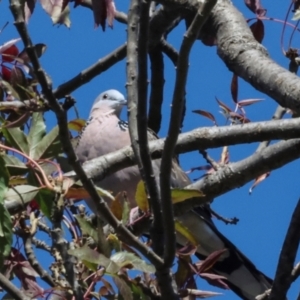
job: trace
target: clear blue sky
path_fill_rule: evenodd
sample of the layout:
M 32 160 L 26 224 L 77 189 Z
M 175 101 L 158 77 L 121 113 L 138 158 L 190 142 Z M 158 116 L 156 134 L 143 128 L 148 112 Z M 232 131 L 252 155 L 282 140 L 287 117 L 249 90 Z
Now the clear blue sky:
M 221 232 L 233 242 L 263 272 L 273 278 L 282 244 L 292 212 L 300 194 L 299 175 L 300 162 L 297 161 L 279 170 L 272 172 L 270 177 L 256 188 L 251 196 L 247 193 L 252 183 L 215 199 L 212 208 L 225 217 L 238 217 L 241 221 L 235 226 L 225 225 L 218 221 L 216 223 Z M 53 26 L 51 20 L 38 4 L 29 24 L 29 29 L 34 43 L 45 43 L 48 48 L 41 60 L 43 67 L 52 79 L 54 88 L 68 80 L 125 42 L 126 38 L 125 26 L 115 21 L 113 30 L 107 28 L 104 34 L 100 28 L 94 30 L 92 11 L 79 7 L 71 10 L 71 28 Z M 231 74 L 217 55 L 215 47 L 207 47 L 198 41 L 195 45 L 191 54 L 187 91 L 187 109 L 183 132 L 203 126 L 212 126 L 209 120 L 192 113 L 195 108 L 210 111 L 217 119 L 219 126 L 226 123 L 214 98 L 217 97 L 233 108 L 230 91 Z M 125 59 L 72 94 L 76 99 L 81 118 L 87 118 L 91 106 L 96 96 L 106 89 L 115 88 L 126 94 Z M 265 98 L 263 102 L 246 108 L 247 116 L 252 121 L 270 120 L 277 106 L 273 100 L 255 90 L 239 79 L 239 100 L 250 98 Z M 265 38 L 263 43 L 274 60 L 287 69 L 289 62 L 281 53 L 280 40 L 282 24 L 265 21 Z M 165 136 L 169 117 L 172 92 L 174 85 L 174 66 L 165 58 L 165 88 L 162 129 L 159 136 Z M 13 24 L 7 1 L 1 1 L 0 6 L 0 28 L 8 20 L 9 25 L 0 36 L 0 44 L 18 36 Z M 230 160 L 234 162 L 246 157 L 256 150 L 257 144 L 230 147 Z M 273 1 L 264 0 L 264 4 L 268 11 L 267 16 L 284 20 L 288 3 L 274 5 Z M 180 162 L 184 170 L 205 164 L 201 156 L 195 152 L 181 156 Z M 201 281 L 198 286 L 199 289 L 223 292 L 225 296 L 219 299 L 228 300 L 239 299 L 230 291 L 225 291 L 212 287 Z M 176 30 L 176 34 L 171 34 L 169 40 L 178 50 L 186 26 L 182 23 Z M 235 4 L 247 18 L 254 17 L 241 0 L 234 0 Z M 290 288 L 289 299 L 296 299 L 300 280 Z M 128 8 L 128 1 L 116 0 L 117 9 L 126 12 Z M 47 113 L 46 118 L 49 128 L 55 125 L 54 115 Z M 219 160 L 221 149 L 208 152 L 214 159 Z M 293 48 L 299 48 L 299 34 L 295 34 Z M 194 173 L 193 178 L 199 177 L 204 173 Z M 70 112 L 69 118 L 74 119 L 74 113 Z M 18 47 L 23 48 L 20 41 Z M 126 111 L 122 116 L 126 119 Z M 299 253 L 296 261 L 300 260 Z

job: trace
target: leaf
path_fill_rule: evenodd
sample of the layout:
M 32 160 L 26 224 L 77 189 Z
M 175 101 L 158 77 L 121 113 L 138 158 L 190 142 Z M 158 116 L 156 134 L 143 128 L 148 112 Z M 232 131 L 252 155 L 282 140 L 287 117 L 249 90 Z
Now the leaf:
M 3 263 L 5 258 L 10 254 L 11 245 L 13 240 L 13 235 L 12 228 L 13 228 L 10 215 L 5 206 L 4 203 L 5 196 L 8 188 L 9 176 L 5 163 L 2 157 L 0 157 L 0 251 L 1 255 L 0 256 L 0 270 L 2 270 Z
M 238 102 L 238 105 L 242 107 L 247 106 L 263 101 L 265 99 L 256 98 L 258 99 L 252 99 L 242 100 Z
M 77 181 L 72 187 L 71 186 L 65 196 L 68 198 L 81 199 L 91 198 L 90 197 L 88 193 L 83 187 L 81 182 L 79 181 Z M 111 193 L 97 186 L 96 187 L 97 193 L 101 196 L 103 196 L 109 198 L 110 200 L 114 200 L 115 199 Z
M 13 39 L 7 42 L 0 46 L 0 54 L 2 54 L 5 50 L 9 49 L 12 46 L 16 44 L 17 42 L 21 40 L 21 38 L 15 38 L 17 39 Z
M 187 227 L 184 226 L 180 221 L 176 220 L 175 221 L 175 230 L 178 232 L 188 240 L 192 245 L 197 246 L 199 244 L 196 239 Z
M 29 152 L 29 156 L 33 159 L 35 160 L 41 158 L 39 157 L 41 156 L 36 154 L 40 152 L 36 150 L 39 146 L 42 139 L 46 134 L 46 126 L 43 118 L 43 114 L 41 112 L 37 112 L 32 114 L 32 121 L 31 125 L 27 138 L 29 145 L 30 149 Z
M 35 6 L 36 0 L 27 0 L 25 1 L 24 10 L 25 18 L 25 22 L 28 24 L 29 19 L 31 16 L 34 10 Z
M 91 249 L 86 245 L 85 244 L 82 248 L 72 249 L 68 250 L 68 253 L 76 257 L 84 263 L 88 262 L 89 267 L 90 267 L 95 271 L 97 270 L 97 266 L 99 265 L 103 266 L 106 270 L 106 272 L 112 274 L 116 274 L 120 269 L 120 267 L 114 262 L 110 259 L 99 253 Z
M 264 26 L 263 22 L 259 19 L 257 19 L 257 21 L 253 23 L 250 27 L 251 30 L 255 39 L 260 43 L 263 41 L 264 35 Z
M 19 95 L 22 95 L 22 99 L 25 100 L 27 95 L 24 93 L 25 89 L 19 87 L 26 87 L 27 85 L 27 81 L 25 76 L 21 68 L 16 66 L 13 66 L 11 70 L 11 73 L 10 82 L 12 85 L 17 91 Z
M 260 0 L 244 0 L 245 3 L 248 8 L 258 16 L 261 17 L 265 16 L 267 10 L 262 7 L 261 2 Z
M 46 0 L 40 0 L 40 2 L 43 8 L 50 16 L 54 24 L 63 24 L 67 27 L 69 28 L 71 24 L 69 17 L 70 11 L 69 6 L 66 6 L 64 10 L 62 12 L 63 0 L 50 0 L 52 1 Z
M 83 217 L 79 215 L 74 215 L 74 216 L 79 224 L 81 230 L 83 234 L 88 235 L 86 236 L 92 237 L 96 244 L 97 242 L 98 244 L 98 235 L 96 231 L 92 226 L 90 222 L 89 222 Z
M 0 80 L 0 86 L 4 88 L 5 88 L 5 90 L 9 91 L 13 97 L 15 99 L 19 100 L 19 95 L 15 89 L 6 81 L 2 80 Z M 7 109 L 4 106 L 3 110 Z M 2 70 L 3 72 L 3 68 L 2 66 Z M 7 69 L 6 67 L 5 69 Z M 10 73 L 10 70 L 9 71 Z M 10 78 L 10 75 L 9 76 Z
M 203 110 L 194 110 L 191 112 L 199 114 L 211 120 L 212 122 L 213 120 L 214 125 L 217 125 L 215 118 L 211 113 Z
M 40 189 L 35 198 L 34 198 L 38 204 L 40 209 L 45 216 L 49 219 L 50 219 L 53 205 L 53 200 L 55 196 L 54 192 L 47 189 Z
M 1 130 L 5 138 L 6 138 L 6 142 L 12 147 L 26 154 L 30 153 L 29 152 L 29 147 L 27 138 L 25 134 L 21 129 L 17 128 L 11 128 L 7 129 L 2 127 Z
M 1 156 L 3 159 L 10 175 L 10 176 L 23 175 L 28 172 L 28 169 L 26 165 L 20 160 L 15 156 L 6 154 L 5 154 Z
M 295 12 L 295 13 L 292 19 L 294 21 L 298 21 L 300 18 L 300 9 L 297 9 Z
M 37 143 L 34 149 L 35 160 L 36 159 L 50 159 L 57 156 L 62 150 L 61 144 L 59 138 L 59 133 L 58 126 L 55 126 L 49 133 L 43 136 L 39 143 Z
M 120 292 L 121 296 L 122 294 L 123 299 L 129 300 L 133 300 L 133 297 L 132 292 L 130 288 L 124 279 L 119 276 L 114 276 L 113 279 Z
M 235 74 L 234 73 L 232 78 L 231 85 L 231 92 L 232 98 L 235 103 L 237 103 L 238 95 L 238 76 Z
M 110 205 L 110 209 L 113 213 L 115 217 L 119 220 L 122 220 L 123 207 L 122 202 L 123 193 L 121 192 L 120 192 L 116 195 L 115 200 L 116 201 L 112 201 Z
M 185 189 L 173 188 L 175 189 L 171 189 L 171 193 L 172 203 L 175 204 L 186 200 L 191 198 L 198 197 L 204 197 L 205 195 L 201 191 L 193 189 Z
M 107 16 L 107 7 L 106 0 L 92 0 L 92 11 L 93 9 L 95 27 L 98 27 L 100 24 L 101 26 L 103 31 L 105 31 L 105 24 Z
M 199 273 L 203 273 L 211 269 L 213 266 L 221 257 L 225 252 L 229 252 L 228 251 L 227 249 L 220 249 L 222 250 L 218 250 L 211 253 L 205 260 L 198 263 L 197 264 L 197 268 Z
M 4 195 L 6 201 L 11 201 L 22 200 L 22 202 L 27 203 L 29 202 L 36 196 L 40 189 L 39 187 L 28 185 L 20 185 L 12 188 L 10 188 L 6 191 L 5 196 Z
M 149 208 L 149 205 L 147 195 L 145 190 L 145 186 L 143 181 L 142 180 L 138 183 L 137 187 L 135 197 L 138 207 L 144 212 L 148 212 Z
M 132 253 L 131 253 L 123 251 L 114 254 L 111 256 L 111 260 L 115 262 L 116 264 L 122 268 L 124 267 L 140 271 L 147 273 L 155 273 L 156 269 L 155 268 L 152 264 L 147 263 Z
M 253 184 L 250 188 L 249 190 L 249 194 L 252 194 L 254 188 L 263 181 L 270 176 L 271 172 L 266 172 L 268 173 L 263 174 L 256 178 Z
M 71 130 L 78 131 L 76 132 L 81 132 L 84 127 L 86 123 L 87 122 L 83 119 L 76 119 L 74 120 L 73 120 L 69 122 L 68 123 L 68 128 Z

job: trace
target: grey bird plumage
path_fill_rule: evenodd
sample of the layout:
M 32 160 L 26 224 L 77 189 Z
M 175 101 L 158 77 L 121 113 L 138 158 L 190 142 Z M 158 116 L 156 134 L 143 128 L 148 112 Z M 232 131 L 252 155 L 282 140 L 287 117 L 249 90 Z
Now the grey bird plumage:
M 209 214 L 204 208 L 199 207 L 194 210 L 190 211 L 179 218 L 180 222 L 190 230 L 198 242 L 197 252 L 197 256 L 203 259 L 216 250 L 227 248 L 228 250 L 214 266 L 213 271 L 218 274 L 225 276 L 231 289 L 243 299 L 250 300 L 254 300 L 257 295 L 261 294 L 272 286 L 272 280 L 256 269 L 252 262 L 246 257 L 225 237 L 220 233 L 212 221 Z M 81 163 L 120 149 L 131 144 L 127 124 L 119 119 L 120 114 L 123 107 L 127 103 L 125 98 L 121 93 L 116 90 L 109 90 L 100 94 L 96 99 L 92 107 L 89 119 L 82 133 L 76 149 L 76 153 Z M 115 196 L 119 192 L 126 191 L 130 204 L 131 208 L 136 207 L 135 198 L 135 192 L 137 184 L 140 180 L 140 174 L 137 166 L 126 168 L 109 176 L 98 184 L 103 188 L 112 191 Z M 171 177 L 172 187 L 186 187 L 191 181 L 174 160 Z M 154 173 L 158 176 L 159 173 L 160 159 L 153 161 Z M 187 242 L 184 237 L 178 234 L 177 239 L 178 243 L 183 245 Z M 93 204 L 87 199 L 88 204 L 93 211 Z

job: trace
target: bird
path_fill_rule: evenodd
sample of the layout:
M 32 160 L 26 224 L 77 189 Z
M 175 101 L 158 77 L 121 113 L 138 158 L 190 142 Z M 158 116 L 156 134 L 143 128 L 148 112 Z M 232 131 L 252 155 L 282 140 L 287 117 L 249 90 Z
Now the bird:
M 219 231 L 213 222 L 210 215 L 205 207 L 198 207 L 189 211 L 178 218 L 182 225 L 188 228 L 198 243 L 196 254 L 200 259 L 204 259 L 216 250 L 228 249 L 211 268 L 213 272 L 222 276 L 226 277 L 226 282 L 232 291 L 236 293 L 241 299 L 250 300 L 254 300 L 256 296 L 262 294 L 272 286 L 272 280 L 257 269 L 253 263 L 231 242 Z M 131 144 L 128 127 L 128 123 L 120 119 L 120 114 L 127 101 L 123 94 L 116 90 L 112 89 L 103 92 L 96 98 L 92 106 L 89 117 L 84 128 L 82 130 L 75 151 L 78 158 L 82 164 L 87 161 L 120 149 Z M 131 166 L 110 175 L 98 183 L 100 187 L 113 192 L 113 196 L 121 192 L 126 191 L 130 208 L 136 207 L 135 196 L 136 188 L 138 183 L 141 179 L 139 171 L 137 166 Z M 190 179 L 174 159 L 171 175 L 171 183 L 173 188 L 177 187 L 182 188 L 191 183 Z M 152 161 L 154 173 L 158 176 L 161 159 L 157 159 Z M 181 245 L 185 245 L 187 241 L 183 236 L 177 233 L 177 243 Z M 92 202 L 86 199 L 88 205 L 95 213 L 95 209 Z M 149 135 L 152 139 L 156 138 L 149 130 Z

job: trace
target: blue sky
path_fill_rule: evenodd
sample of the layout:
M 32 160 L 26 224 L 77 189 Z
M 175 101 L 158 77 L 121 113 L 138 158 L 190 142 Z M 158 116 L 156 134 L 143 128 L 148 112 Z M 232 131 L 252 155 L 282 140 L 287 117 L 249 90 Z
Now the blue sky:
M 279 170 L 272 172 L 270 177 L 255 189 L 252 195 L 247 194 L 252 183 L 215 199 L 212 208 L 225 217 L 238 217 L 241 221 L 236 225 L 225 225 L 218 221 L 216 223 L 221 232 L 227 237 L 263 272 L 273 278 L 284 237 L 300 193 L 298 172 L 300 163 L 297 161 Z M 100 28 L 94 29 L 92 12 L 84 8 L 71 9 L 71 28 L 53 26 L 51 20 L 38 4 L 29 24 L 29 30 L 34 43 L 46 43 L 47 50 L 41 59 L 42 64 L 48 75 L 52 78 L 54 88 L 68 80 L 125 42 L 126 38 L 125 26 L 115 21 L 113 31 L 108 27 L 104 33 Z M 192 110 L 199 109 L 206 110 L 214 114 L 219 125 L 225 125 L 225 119 L 220 113 L 215 96 L 233 108 L 230 91 L 231 74 L 217 55 L 215 47 L 207 47 L 197 40 L 191 54 L 187 90 L 187 108 L 183 132 L 199 127 L 212 125 L 209 120 L 193 113 Z M 96 96 L 106 89 L 115 88 L 126 94 L 125 85 L 126 81 L 125 60 L 124 60 L 77 90 L 72 94 L 76 99 L 81 118 L 87 118 L 92 104 Z M 246 108 L 247 116 L 251 121 L 270 120 L 277 106 L 275 101 L 257 91 L 239 79 L 239 100 L 250 98 L 264 98 L 262 102 Z M 268 50 L 272 59 L 287 69 L 289 62 L 282 54 L 280 44 L 282 24 L 265 20 L 265 38 L 263 43 Z M 175 70 L 171 62 L 165 58 L 165 87 L 162 128 L 159 134 L 163 137 L 167 133 L 171 99 L 174 86 Z M 10 25 L 0 34 L 0 44 L 18 36 L 13 24 L 12 17 L 6 1 L 1 1 L 0 6 L 0 27 L 8 20 Z M 230 161 L 234 162 L 246 157 L 255 151 L 257 144 L 230 147 Z M 267 16 L 283 20 L 289 4 L 275 4 L 270 0 L 266 0 L 262 3 L 268 9 Z M 181 166 L 185 170 L 205 164 L 201 156 L 195 152 L 180 156 Z M 181 23 L 174 34 L 170 34 L 169 40 L 178 50 L 185 30 L 185 25 Z M 205 290 L 213 290 L 224 293 L 223 300 L 238 299 L 233 293 L 212 287 L 201 281 L 198 288 Z M 242 11 L 247 19 L 255 16 L 247 9 L 242 1 L 234 0 L 234 4 Z M 290 288 L 289 299 L 295 299 L 298 294 L 299 280 Z M 116 0 L 117 9 L 126 12 L 128 8 L 128 1 Z M 46 119 L 50 130 L 56 123 L 54 116 L 48 112 Z M 209 150 L 209 154 L 216 160 L 220 158 L 221 149 Z M 299 34 L 295 34 L 293 48 L 299 47 Z M 194 172 L 192 178 L 200 177 L 203 173 Z M 71 111 L 69 115 L 70 120 L 76 117 Z M 18 47 L 22 49 L 22 43 L 18 42 Z M 126 120 L 126 111 L 122 115 Z M 286 34 L 286 42 L 290 35 Z M 297 262 L 300 257 L 298 252 Z

